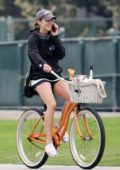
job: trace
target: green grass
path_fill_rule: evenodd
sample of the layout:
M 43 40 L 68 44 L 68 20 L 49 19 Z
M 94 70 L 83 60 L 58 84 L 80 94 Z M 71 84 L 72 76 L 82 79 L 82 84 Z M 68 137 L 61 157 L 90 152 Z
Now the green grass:
M 116 118 L 103 118 L 104 126 L 105 124 L 106 138 L 106 145 L 104 154 L 102 159 L 99 165 L 103 166 L 120 166 L 120 117 Z M 5 121 L 1 120 L 0 123 L 0 163 L 13 163 L 18 164 L 22 163 L 18 155 L 16 147 L 16 135 L 17 121 Z M 55 158 L 49 158 L 46 163 L 46 164 L 65 165 L 75 165 L 75 164 L 70 153 L 69 146 L 69 144 L 65 144 L 63 143 L 58 149 L 59 156 Z

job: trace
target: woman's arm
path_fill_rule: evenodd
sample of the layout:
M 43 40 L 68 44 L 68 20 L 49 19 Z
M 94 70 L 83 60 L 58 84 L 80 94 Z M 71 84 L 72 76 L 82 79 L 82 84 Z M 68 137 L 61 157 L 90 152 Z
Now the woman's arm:
M 51 35 L 50 37 L 50 41 L 55 45 L 55 55 L 59 58 L 57 59 L 61 59 L 64 58 L 65 54 L 65 49 L 63 45 L 61 40 L 59 39 L 58 35 L 54 36 Z
M 35 35 L 31 35 L 28 40 L 28 55 L 31 61 L 38 67 L 40 66 L 40 67 L 44 65 L 44 64 L 48 64 L 47 63 L 42 57 L 39 52 L 38 45 L 38 41 L 36 36 Z
M 51 33 L 50 40 L 55 46 L 55 55 L 59 58 L 57 59 L 62 59 L 65 55 L 65 49 L 61 41 L 58 36 L 59 32 L 59 28 L 57 24 L 55 22 L 52 27 L 55 29 L 51 29 Z

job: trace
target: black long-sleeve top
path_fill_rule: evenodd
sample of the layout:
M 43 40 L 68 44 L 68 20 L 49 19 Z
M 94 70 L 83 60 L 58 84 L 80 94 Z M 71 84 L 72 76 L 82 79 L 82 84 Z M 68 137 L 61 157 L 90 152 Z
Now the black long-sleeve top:
M 41 78 L 45 78 L 50 76 L 50 73 L 45 73 L 41 67 L 41 64 L 43 67 L 43 64 L 49 64 L 56 73 L 60 75 L 62 71 L 62 69 L 59 65 L 58 63 L 65 55 L 65 50 L 63 46 L 61 41 L 58 36 L 54 36 L 50 35 L 44 36 L 43 35 L 39 33 L 39 31 L 35 29 L 36 30 L 31 31 L 31 32 L 28 39 L 28 55 L 31 62 L 30 76 L 31 80 L 36 80 Z

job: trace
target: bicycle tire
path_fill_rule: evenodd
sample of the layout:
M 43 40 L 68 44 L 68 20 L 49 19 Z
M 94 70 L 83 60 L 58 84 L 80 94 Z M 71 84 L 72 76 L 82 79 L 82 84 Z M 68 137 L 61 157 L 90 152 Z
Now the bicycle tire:
M 90 108 L 85 108 L 82 110 L 80 110 L 77 116 L 77 118 L 79 121 L 79 125 L 81 130 L 84 135 L 84 139 L 80 138 L 76 125 L 75 116 L 73 119 L 71 124 L 70 133 L 70 148 L 72 156 L 74 160 L 78 166 L 84 169 L 90 169 L 95 167 L 100 161 L 103 155 L 105 146 L 105 132 L 103 123 L 101 118 L 96 111 Z M 86 134 L 85 125 L 83 121 L 83 115 L 87 116 L 87 121 L 90 128 L 91 133 L 92 131 L 92 136 L 91 138 Z
M 44 115 L 40 110 L 34 109 L 28 109 L 30 110 L 26 110 L 22 115 L 18 123 L 16 138 L 17 144 L 17 149 L 20 157 L 22 161 L 27 167 L 32 168 L 38 168 L 44 164 L 47 160 L 48 159 L 48 155 L 46 153 L 44 147 L 45 149 L 45 144 L 39 144 L 35 142 L 28 139 L 28 136 L 32 129 L 35 123 L 38 119 L 39 117 Z M 39 130 L 40 127 L 44 126 L 44 121 L 45 120 L 41 119 L 39 127 L 37 128 L 35 132 L 37 132 L 37 130 Z

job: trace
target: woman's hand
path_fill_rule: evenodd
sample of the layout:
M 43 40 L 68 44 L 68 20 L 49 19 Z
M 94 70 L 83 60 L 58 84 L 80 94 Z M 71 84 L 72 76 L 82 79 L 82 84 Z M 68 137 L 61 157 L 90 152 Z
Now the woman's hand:
M 49 64 L 44 64 L 43 66 L 43 70 L 48 73 L 52 70 L 51 66 L 47 65 Z
M 54 36 L 58 35 L 59 31 L 58 25 L 55 23 L 54 22 L 51 30 L 52 37 L 53 36 Z

